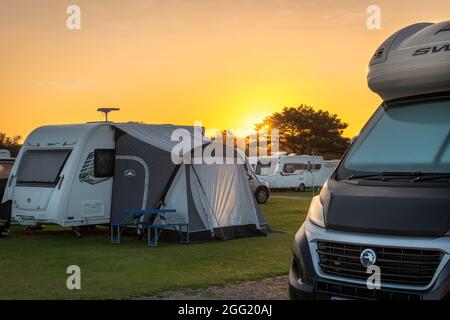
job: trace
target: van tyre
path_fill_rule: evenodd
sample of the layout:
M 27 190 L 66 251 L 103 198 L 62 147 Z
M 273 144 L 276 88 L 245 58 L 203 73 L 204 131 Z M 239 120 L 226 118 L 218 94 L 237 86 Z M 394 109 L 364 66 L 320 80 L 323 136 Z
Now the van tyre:
M 306 191 L 306 187 L 305 184 L 301 183 L 298 188 L 298 192 L 304 192 Z
M 269 197 L 269 193 L 267 189 L 265 188 L 258 188 L 255 194 L 256 199 L 258 204 L 263 204 L 267 203 Z

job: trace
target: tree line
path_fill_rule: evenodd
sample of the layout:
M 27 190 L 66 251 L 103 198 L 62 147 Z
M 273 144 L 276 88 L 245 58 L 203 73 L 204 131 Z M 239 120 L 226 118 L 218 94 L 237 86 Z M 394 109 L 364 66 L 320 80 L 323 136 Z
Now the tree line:
M 21 136 L 16 135 L 12 137 L 8 137 L 5 133 L 0 132 L 0 149 L 4 149 L 9 150 L 12 156 L 12 157 L 16 157 L 21 147 L 20 140 L 21 140 Z
M 321 155 L 328 159 L 333 159 L 340 158 L 350 144 L 351 140 L 343 136 L 344 130 L 348 127 L 348 123 L 343 122 L 336 114 L 331 114 L 327 111 L 319 110 L 315 110 L 312 106 L 302 105 L 295 107 L 284 107 L 280 112 L 276 112 L 265 118 L 262 122 L 255 125 L 255 130 L 259 131 L 264 128 L 267 130 L 274 128 L 279 130 L 279 150 L 289 153 L 315 155 Z M 5 133 L 0 133 L 0 149 L 8 149 L 15 158 L 21 147 L 20 143 L 21 137 L 17 135 L 9 138 Z M 267 146 L 270 153 L 270 140 Z
M 255 125 L 256 130 L 263 128 L 275 128 L 279 130 L 279 138 L 280 150 L 289 153 L 294 153 L 298 155 L 306 154 L 309 155 L 321 155 L 328 159 L 340 158 L 349 146 L 352 140 L 343 136 L 344 130 L 348 127 L 348 123 L 343 122 L 336 114 L 331 114 L 327 111 L 319 110 L 316 111 L 312 106 L 302 105 L 295 107 L 284 107 L 281 112 L 276 112 L 264 119 L 263 122 Z

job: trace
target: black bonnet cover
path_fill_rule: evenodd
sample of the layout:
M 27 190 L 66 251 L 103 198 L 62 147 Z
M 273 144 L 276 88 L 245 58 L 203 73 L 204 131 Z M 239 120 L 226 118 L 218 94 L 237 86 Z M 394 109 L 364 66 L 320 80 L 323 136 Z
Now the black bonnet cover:
M 328 193 L 325 189 L 321 196 L 324 207 L 325 221 L 328 228 L 344 231 L 393 235 L 434 237 L 443 236 L 450 228 L 450 189 L 442 188 L 365 186 L 330 180 L 328 186 Z

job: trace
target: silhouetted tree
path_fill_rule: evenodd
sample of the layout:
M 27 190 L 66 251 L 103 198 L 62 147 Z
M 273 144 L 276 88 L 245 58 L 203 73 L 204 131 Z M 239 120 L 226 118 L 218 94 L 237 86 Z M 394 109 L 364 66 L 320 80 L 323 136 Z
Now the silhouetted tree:
M 19 151 L 21 146 L 19 142 L 20 142 L 21 137 L 17 135 L 12 137 L 8 137 L 5 133 L 0 132 L 0 149 L 6 149 L 10 151 L 12 156 L 16 157 Z
M 313 154 L 322 155 L 327 158 L 340 158 L 350 144 L 350 139 L 343 137 L 343 132 L 348 126 L 348 124 L 339 119 L 337 115 L 321 110 L 315 111 L 311 106 L 301 105 L 297 107 L 285 107 L 281 112 L 277 112 L 266 118 L 262 123 L 255 125 L 257 129 L 263 127 L 275 128 L 279 130 L 280 140 L 280 149 L 289 153 L 304 154 Z

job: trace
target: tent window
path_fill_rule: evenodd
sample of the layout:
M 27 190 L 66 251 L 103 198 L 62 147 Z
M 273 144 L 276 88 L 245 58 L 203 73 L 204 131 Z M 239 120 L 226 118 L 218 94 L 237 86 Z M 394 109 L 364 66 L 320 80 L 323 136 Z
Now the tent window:
M 24 155 L 20 163 L 17 178 L 17 184 L 35 184 L 56 185 L 59 179 L 60 174 L 72 150 L 63 149 L 61 150 L 28 150 Z
M 108 178 L 114 176 L 115 160 L 115 149 L 95 149 L 94 164 L 94 174 L 95 178 Z

